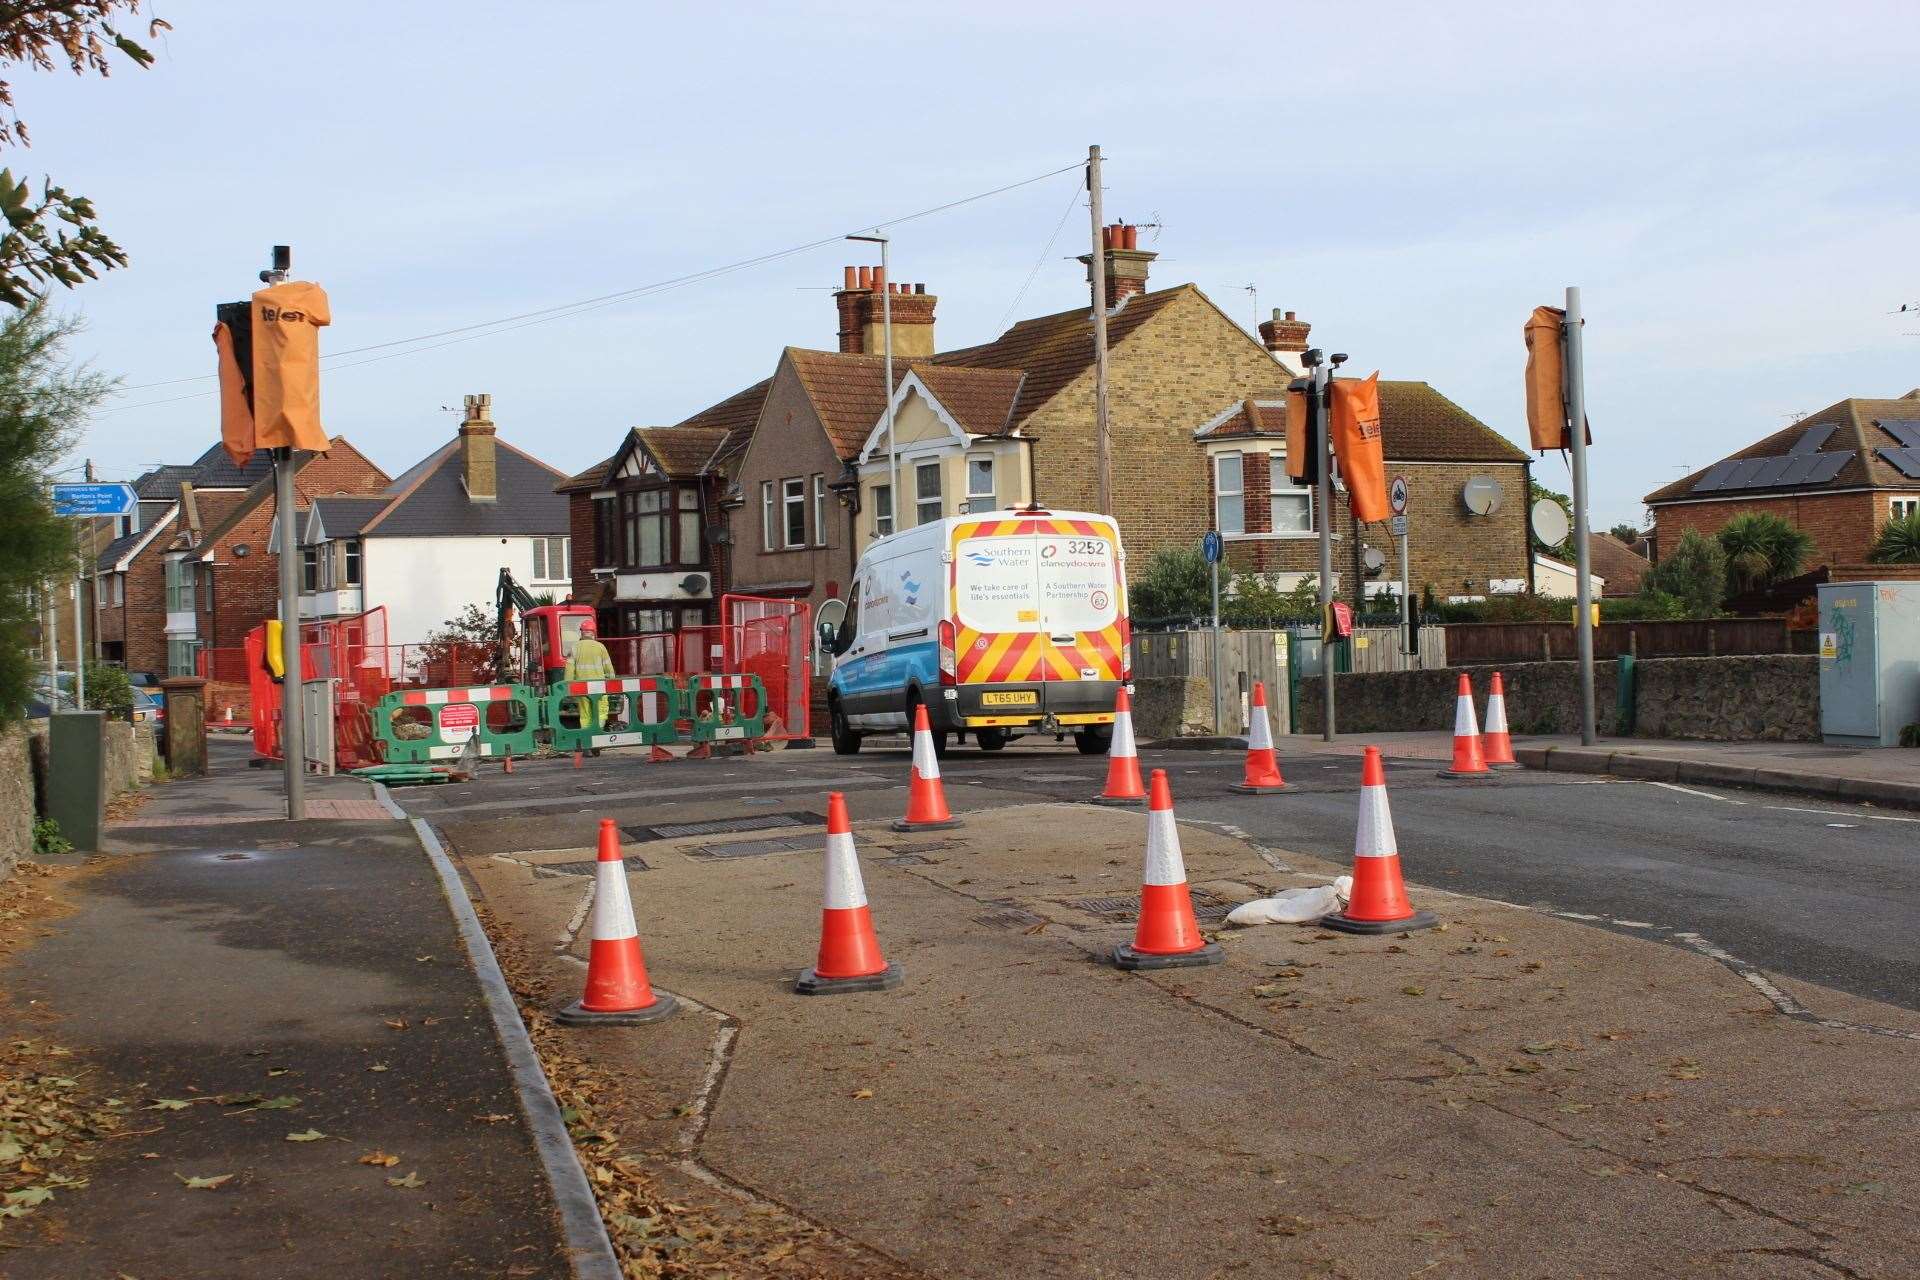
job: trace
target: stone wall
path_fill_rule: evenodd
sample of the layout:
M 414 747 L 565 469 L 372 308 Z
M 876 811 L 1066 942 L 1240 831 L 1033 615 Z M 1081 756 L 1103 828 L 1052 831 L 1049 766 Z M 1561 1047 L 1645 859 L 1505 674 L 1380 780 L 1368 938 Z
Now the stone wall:
M 29 735 L 21 726 L 14 726 L 0 732 L 0 880 L 11 876 L 19 859 L 30 852 L 35 811 L 35 789 L 29 755 Z
M 1636 663 L 1636 736 L 1737 741 L 1819 741 L 1818 659 L 1808 654 L 1646 659 Z M 1348 675 L 1337 678 L 1336 713 L 1340 731 L 1356 733 L 1451 729 L 1459 675 L 1462 670 L 1473 676 L 1477 712 L 1482 715 L 1492 666 Z M 1510 731 L 1518 735 L 1579 732 L 1577 663 L 1560 661 L 1501 665 Z M 1596 729 L 1601 736 L 1617 736 L 1616 662 L 1595 663 Z M 1319 678 L 1302 679 L 1299 700 L 1300 724 L 1318 725 L 1322 714 Z
M 1138 677 L 1133 681 L 1132 716 L 1136 740 L 1145 741 L 1185 736 L 1208 736 L 1213 733 L 1211 685 L 1206 678 L 1195 676 Z

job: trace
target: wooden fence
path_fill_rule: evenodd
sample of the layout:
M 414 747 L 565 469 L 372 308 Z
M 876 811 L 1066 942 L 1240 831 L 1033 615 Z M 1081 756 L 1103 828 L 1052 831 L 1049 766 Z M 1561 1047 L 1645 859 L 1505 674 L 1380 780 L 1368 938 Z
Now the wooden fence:
M 1644 658 L 1792 653 L 1793 645 L 1784 619 L 1776 618 L 1615 622 L 1602 623 L 1594 632 L 1593 657 L 1607 660 L 1626 653 Z M 1491 663 L 1575 659 L 1577 638 L 1574 626 L 1569 622 L 1480 623 L 1446 625 L 1444 659 L 1440 665 L 1461 666 Z

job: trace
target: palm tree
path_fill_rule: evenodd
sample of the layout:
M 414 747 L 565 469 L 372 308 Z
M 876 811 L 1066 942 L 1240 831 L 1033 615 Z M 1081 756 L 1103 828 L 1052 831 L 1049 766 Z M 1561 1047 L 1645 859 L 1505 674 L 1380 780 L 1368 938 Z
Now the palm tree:
M 1903 516 L 1891 519 L 1883 526 L 1875 543 L 1868 556 L 1869 560 L 1876 563 L 1920 563 L 1920 510 L 1913 510 Z
M 1795 576 L 1813 548 L 1811 537 L 1784 519 L 1767 513 L 1747 513 L 1735 517 L 1718 532 L 1718 540 L 1727 558 L 1728 576 L 1739 590 L 1749 590 Z

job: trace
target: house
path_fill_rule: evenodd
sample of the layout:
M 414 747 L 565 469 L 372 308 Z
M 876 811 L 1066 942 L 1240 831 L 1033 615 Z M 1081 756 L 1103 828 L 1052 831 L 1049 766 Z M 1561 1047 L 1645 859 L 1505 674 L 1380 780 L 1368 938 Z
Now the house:
M 160 466 L 136 479 L 137 510 L 96 559 L 101 581 L 98 617 L 103 657 L 150 676 L 194 673 L 200 650 L 240 646 L 247 631 L 276 610 L 279 567 L 269 543 L 276 497 L 270 456 L 258 451 L 244 466 L 236 466 L 218 444 L 191 464 Z M 299 504 L 325 494 L 375 492 L 390 479 L 344 437 L 334 437 L 325 453 L 299 454 L 294 486 Z
M 616 453 L 556 487 L 566 504 L 573 549 L 571 599 L 595 605 L 602 635 L 638 635 L 718 623 L 718 600 L 732 585 L 730 532 L 724 506 L 729 499 L 733 473 L 772 381 L 764 380 L 672 426 L 632 428 Z
M 1704 468 L 1645 495 L 1653 514 L 1656 556 L 1671 550 L 1688 530 L 1711 536 L 1737 515 L 1759 511 L 1779 516 L 1809 534 L 1815 547 L 1804 567 L 1861 564 L 1888 520 L 1920 509 L 1920 388 L 1897 399 L 1849 398 L 1807 416 Z
M 1575 563 L 1535 551 L 1533 555 L 1534 580 L 1533 591 L 1543 597 L 1571 600 L 1577 598 L 1579 577 Z M 1591 568 L 1588 576 L 1591 598 L 1598 599 L 1607 594 L 1605 577 L 1596 568 Z M 1590 564 L 1593 546 L 1600 538 L 1590 538 Z
M 1646 543 L 1631 546 L 1609 533 L 1594 533 L 1589 537 L 1589 559 L 1593 572 L 1604 581 L 1604 589 L 1601 594 L 1607 597 L 1631 597 L 1639 594 L 1644 577 L 1652 566 L 1642 549 Z
M 553 491 L 565 474 L 497 438 L 489 394 L 465 396 L 464 417 L 454 438 L 372 495 L 318 499 L 297 527 L 302 558 L 301 615 L 317 621 L 385 608 L 387 644 L 416 644 L 471 604 L 490 612 L 499 572 L 504 566 L 531 593 L 565 596 L 571 586 L 567 499 Z

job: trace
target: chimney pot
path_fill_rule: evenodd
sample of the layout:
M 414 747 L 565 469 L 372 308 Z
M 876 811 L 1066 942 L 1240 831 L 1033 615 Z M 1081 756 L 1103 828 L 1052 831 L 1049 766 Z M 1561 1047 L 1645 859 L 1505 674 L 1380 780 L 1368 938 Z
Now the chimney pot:
M 872 288 L 872 269 L 868 266 L 862 265 L 857 268 L 857 287 L 862 290 L 866 290 Z
M 926 294 L 926 285 L 923 283 L 916 283 L 914 287 L 915 294 L 922 295 Z
M 844 290 L 854 290 L 857 286 L 857 269 L 850 265 L 844 268 Z
M 1122 247 L 1126 250 L 1132 251 L 1137 249 L 1137 239 L 1138 227 L 1134 225 L 1124 225 L 1122 229 L 1123 243 Z

